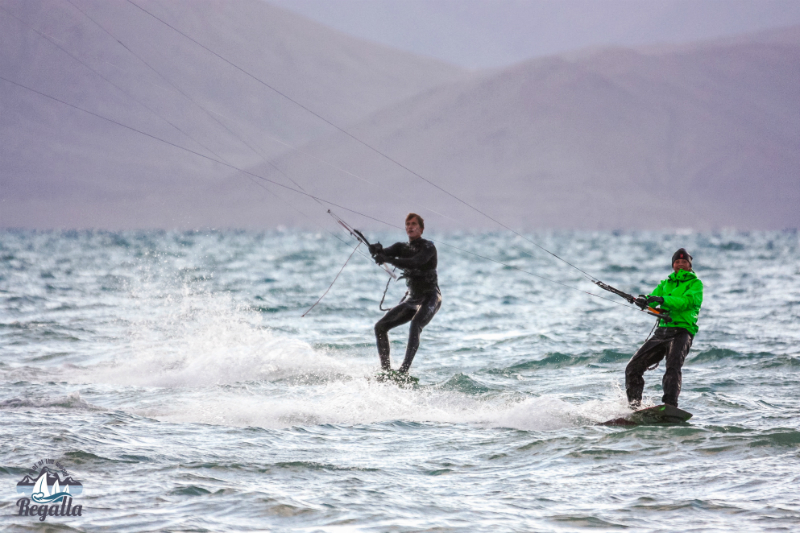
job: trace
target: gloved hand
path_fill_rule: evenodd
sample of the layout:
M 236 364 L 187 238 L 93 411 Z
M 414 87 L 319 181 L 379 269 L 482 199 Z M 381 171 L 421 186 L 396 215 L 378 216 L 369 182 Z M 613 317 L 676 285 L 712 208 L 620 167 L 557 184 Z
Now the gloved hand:
M 654 303 L 659 304 L 659 305 L 664 303 L 664 298 L 659 296 L 651 296 L 647 297 L 647 303 L 650 304 Z
M 645 295 L 639 295 L 639 297 L 635 299 L 634 304 L 638 306 L 640 309 L 644 310 L 645 307 L 647 307 L 648 299 Z
M 381 265 L 387 262 L 387 258 L 383 253 L 378 253 L 373 256 L 373 257 L 375 261 L 378 265 Z
M 382 252 L 383 248 L 381 243 L 375 243 L 369 245 L 369 253 L 373 256 L 374 256 Z

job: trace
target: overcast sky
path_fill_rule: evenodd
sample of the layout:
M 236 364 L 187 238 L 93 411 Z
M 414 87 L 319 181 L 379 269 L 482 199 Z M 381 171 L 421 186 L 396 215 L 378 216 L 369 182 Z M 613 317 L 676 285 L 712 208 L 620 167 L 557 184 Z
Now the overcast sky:
M 800 1 L 796 0 L 266 0 L 272 4 L 295 12 L 349 34 L 470 68 L 505 66 L 531 57 L 602 45 L 631 45 L 690 42 L 800 23 Z

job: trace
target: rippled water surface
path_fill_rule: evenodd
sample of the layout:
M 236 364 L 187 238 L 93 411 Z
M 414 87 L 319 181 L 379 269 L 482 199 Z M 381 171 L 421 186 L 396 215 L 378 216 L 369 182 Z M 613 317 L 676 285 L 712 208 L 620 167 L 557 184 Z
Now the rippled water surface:
M 0 502 L 3 525 L 11 530 L 108 531 L 565 531 L 629 529 L 639 531 L 797 531 L 800 527 L 800 327 L 800 243 L 796 232 L 689 234 L 661 233 L 539 233 L 529 238 L 611 284 L 635 294 L 648 291 L 669 273 L 669 257 L 681 245 L 694 254 L 694 267 L 706 286 L 699 332 L 685 366 L 681 407 L 695 414 L 688 425 L 607 427 L 595 424 L 626 413 L 623 370 L 628 359 L 648 335 L 653 322 L 607 292 L 602 300 L 580 291 L 599 292 L 582 275 L 523 240 L 508 234 L 425 234 L 438 244 L 443 307 L 426 330 L 411 373 L 421 380 L 417 388 L 404 388 L 372 380 L 378 366 L 373 333 L 386 274 L 356 254 L 324 300 L 305 318 L 299 317 L 324 291 L 352 250 L 326 233 L 2 232 L 0 236 Z M 55 458 L 84 484 L 82 517 L 18 517 L 16 484 L 37 460 Z M 647 374 L 646 400 L 658 404 L 663 366 Z M 402 359 L 407 327 L 391 332 L 394 365 Z M 568 287 L 465 253 L 464 249 L 563 283 Z M 393 283 L 386 301 L 398 302 L 405 289 Z M 403 235 L 385 233 L 382 242 L 398 241 Z

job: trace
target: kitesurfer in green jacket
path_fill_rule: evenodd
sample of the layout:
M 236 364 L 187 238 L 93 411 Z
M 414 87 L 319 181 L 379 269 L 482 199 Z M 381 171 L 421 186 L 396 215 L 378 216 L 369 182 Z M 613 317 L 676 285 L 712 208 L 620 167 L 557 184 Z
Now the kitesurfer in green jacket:
M 627 365 L 625 373 L 627 398 L 632 407 L 639 408 L 645 383 L 643 376 L 645 371 L 666 357 L 666 369 L 662 382 L 663 392 L 662 403 L 677 407 L 682 381 L 681 369 L 698 329 L 697 321 L 703 298 L 703 284 L 692 269 L 692 257 L 684 248 L 680 248 L 672 257 L 673 273 L 659 284 L 648 296 L 641 295 L 635 302 L 641 308 L 658 305 L 669 312 L 670 321 L 660 320 L 653 336 L 647 340 L 635 354 Z

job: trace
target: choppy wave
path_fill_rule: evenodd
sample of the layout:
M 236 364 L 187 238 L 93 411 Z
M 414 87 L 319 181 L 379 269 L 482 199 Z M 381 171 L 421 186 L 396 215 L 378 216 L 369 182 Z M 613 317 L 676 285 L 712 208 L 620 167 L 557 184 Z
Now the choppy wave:
M 800 365 L 800 352 L 796 355 L 792 355 L 769 352 L 764 351 L 755 353 L 751 352 L 743 352 L 721 348 L 711 348 L 691 356 L 690 360 L 692 364 L 712 363 L 719 362 L 756 363 L 762 368 L 785 367 L 790 368 Z
M 707 290 L 700 330 L 684 367 L 680 406 L 695 415 L 685 426 L 606 427 L 596 424 L 628 413 L 624 384 L 624 366 L 652 328 L 649 318 L 619 305 L 441 247 L 440 281 L 444 307 L 426 329 L 411 372 L 421 380 L 416 388 L 378 382 L 373 325 L 382 315 L 378 308 L 386 275 L 357 254 L 320 305 L 305 319 L 300 316 L 327 287 L 351 249 L 323 234 L 285 231 L 268 233 L 229 232 L 0 232 L 0 401 L 6 442 L 0 473 L 19 482 L 35 456 L 49 454 L 74 470 L 92 498 L 85 530 L 248 529 L 412 529 L 570 530 L 619 528 L 654 530 L 792 528 L 795 524 L 798 432 L 797 367 L 800 244 L 797 234 L 548 232 L 532 236 L 613 285 L 637 294 L 648 290 L 668 272 L 665 261 L 678 246 L 689 247 Z M 496 234 L 434 235 L 469 250 L 504 258 L 534 273 L 589 291 L 597 290 L 521 240 Z M 645 406 L 659 402 L 663 367 L 646 374 Z M 403 356 L 407 328 L 390 332 L 394 367 Z M 387 301 L 399 301 L 405 287 L 391 284 Z M 397 234 L 374 235 L 389 243 Z
M 596 354 L 588 355 L 556 352 L 548 353 L 540 359 L 522 361 L 507 367 L 500 369 L 493 369 L 489 371 L 491 373 L 505 375 L 512 375 L 520 372 L 532 370 L 550 368 L 555 369 L 576 366 L 585 366 L 595 363 L 599 364 L 612 363 L 617 363 L 629 360 L 632 354 L 605 349 Z
M 92 410 L 101 411 L 105 409 L 92 405 L 81 398 L 80 393 L 76 392 L 63 397 L 46 398 L 28 397 L 16 397 L 0 400 L 0 409 L 26 409 L 30 408 L 37 409 Z

